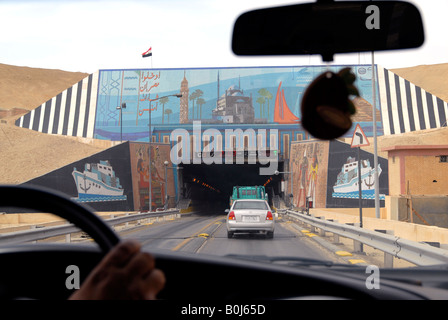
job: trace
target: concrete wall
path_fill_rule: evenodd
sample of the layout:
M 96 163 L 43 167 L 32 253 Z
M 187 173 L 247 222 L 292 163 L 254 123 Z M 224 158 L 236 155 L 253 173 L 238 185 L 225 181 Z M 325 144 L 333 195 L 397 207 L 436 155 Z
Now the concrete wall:
M 394 196 L 407 194 L 409 189 L 411 194 L 418 195 L 433 195 L 448 194 L 448 162 L 441 162 L 441 156 L 448 156 L 448 145 L 396 145 L 382 149 L 388 151 L 389 179 L 389 194 Z
M 408 207 L 409 200 L 405 197 L 395 196 L 388 197 L 387 208 L 387 219 L 412 222 L 416 224 L 424 224 L 428 223 L 430 225 L 446 228 L 448 228 L 448 196 L 444 195 L 436 195 L 432 196 L 412 196 L 412 207 L 418 214 L 418 215 L 414 213 L 411 217 Z
M 406 239 L 419 242 L 438 242 L 441 244 L 448 244 L 448 229 L 435 226 L 428 226 L 415 223 L 411 223 L 382 219 L 378 219 L 370 217 L 369 211 L 366 209 L 366 217 L 363 213 L 363 228 L 371 230 L 393 230 L 395 236 Z M 325 217 L 325 219 L 332 219 L 336 220 L 340 223 L 359 223 L 359 215 L 354 214 L 353 209 L 339 209 L 339 211 L 331 211 L 327 209 L 311 209 L 310 213 L 317 217 Z

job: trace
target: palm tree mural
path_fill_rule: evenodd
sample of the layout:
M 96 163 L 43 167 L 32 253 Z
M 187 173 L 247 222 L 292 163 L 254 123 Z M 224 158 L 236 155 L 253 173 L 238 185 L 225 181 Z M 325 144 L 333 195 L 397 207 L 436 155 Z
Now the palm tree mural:
M 196 96 L 196 102 L 198 105 L 198 101 L 197 100 L 202 97 L 203 93 L 203 91 L 199 89 L 196 89 L 194 92 L 194 93 Z M 201 118 L 199 116 L 199 110 L 197 107 L 197 118 Z
M 168 125 L 169 123 L 169 117 L 171 113 L 172 115 L 172 110 L 168 108 L 164 111 L 164 115 L 165 114 L 168 116 L 167 121 Z
M 193 102 L 192 107 L 192 116 L 193 120 L 195 118 L 194 109 L 195 100 L 196 100 L 202 96 L 203 95 L 203 91 L 199 89 L 197 89 L 190 95 L 189 100 Z M 199 116 L 199 111 L 197 108 L 196 113 L 196 118 L 200 117 Z
M 263 106 L 265 103 L 266 99 L 264 97 L 260 96 L 259 96 L 256 101 L 260 106 L 260 118 L 263 118 Z
M 265 102 L 267 99 L 267 118 L 269 121 L 270 111 L 270 105 L 269 100 L 273 99 L 273 95 L 267 89 L 263 88 L 258 91 L 258 92 L 264 99 L 265 97 Z
M 202 106 L 207 102 L 202 98 L 198 98 L 196 102 L 199 107 L 200 110 L 200 114 L 199 119 L 202 119 Z
M 189 99 L 191 102 L 192 100 L 192 119 L 194 119 L 194 104 L 197 97 L 197 93 L 195 92 L 194 92 L 190 94 Z
M 162 97 L 159 101 L 162 105 L 163 106 L 162 111 L 162 125 L 164 122 L 165 106 L 165 104 L 167 104 L 169 100 L 169 98 L 167 97 Z

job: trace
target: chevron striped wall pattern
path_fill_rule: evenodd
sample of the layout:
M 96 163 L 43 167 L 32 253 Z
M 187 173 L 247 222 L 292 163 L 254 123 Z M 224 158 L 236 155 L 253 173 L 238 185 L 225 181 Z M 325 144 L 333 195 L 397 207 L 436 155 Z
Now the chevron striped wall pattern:
M 426 91 L 420 87 L 384 68 L 377 66 L 379 94 L 384 135 L 390 135 L 427 129 L 443 127 L 447 125 L 448 106 L 447 102 Z
M 441 127 L 447 125 L 448 107 L 447 102 L 430 93 L 388 70 L 377 65 L 377 103 L 381 110 L 381 119 L 384 135 L 390 135 Z M 90 75 L 17 120 L 15 124 L 20 127 L 26 128 L 44 133 L 93 138 L 94 134 L 100 71 Z
M 93 138 L 97 99 L 98 77 L 99 71 L 88 76 L 59 94 L 20 118 L 15 123 L 17 126 L 45 133 L 89 138 Z

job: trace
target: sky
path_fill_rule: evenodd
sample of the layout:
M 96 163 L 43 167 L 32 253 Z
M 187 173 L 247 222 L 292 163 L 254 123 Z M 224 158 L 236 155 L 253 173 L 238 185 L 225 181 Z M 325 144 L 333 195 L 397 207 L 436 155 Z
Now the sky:
M 91 73 L 101 69 L 183 68 L 319 65 L 323 64 L 321 56 L 269 57 L 238 57 L 232 53 L 230 45 L 233 24 L 238 16 L 243 12 L 254 9 L 296 3 L 305 1 L 257 0 L 126 0 L 119 1 L 93 0 L 0 0 L 0 63 L 11 65 Z M 378 52 L 374 54 L 374 62 L 389 69 L 428 64 L 448 63 L 448 34 L 446 24 L 446 15 L 448 11 L 448 0 L 420 0 L 412 1 L 421 11 L 425 27 L 425 42 L 422 48 L 396 51 L 390 53 Z M 346 55 L 336 55 L 332 64 L 371 64 L 371 53 L 355 54 Z M 141 54 L 151 46 L 153 54 L 152 58 L 142 58 Z

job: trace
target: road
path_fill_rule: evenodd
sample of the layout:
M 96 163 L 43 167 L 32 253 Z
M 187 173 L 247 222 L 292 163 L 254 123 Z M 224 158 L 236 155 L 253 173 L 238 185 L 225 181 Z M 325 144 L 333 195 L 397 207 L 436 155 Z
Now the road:
M 173 221 L 158 223 L 122 233 L 121 237 L 135 239 L 141 242 L 144 250 L 159 249 L 214 255 L 275 256 L 288 256 L 335 261 L 335 257 L 301 232 L 299 228 L 295 228 L 292 222 L 281 219 L 277 220 L 273 239 L 266 239 L 262 236 L 256 236 L 240 235 L 228 240 L 225 221 L 225 215 L 213 215 L 207 214 L 187 216 Z

